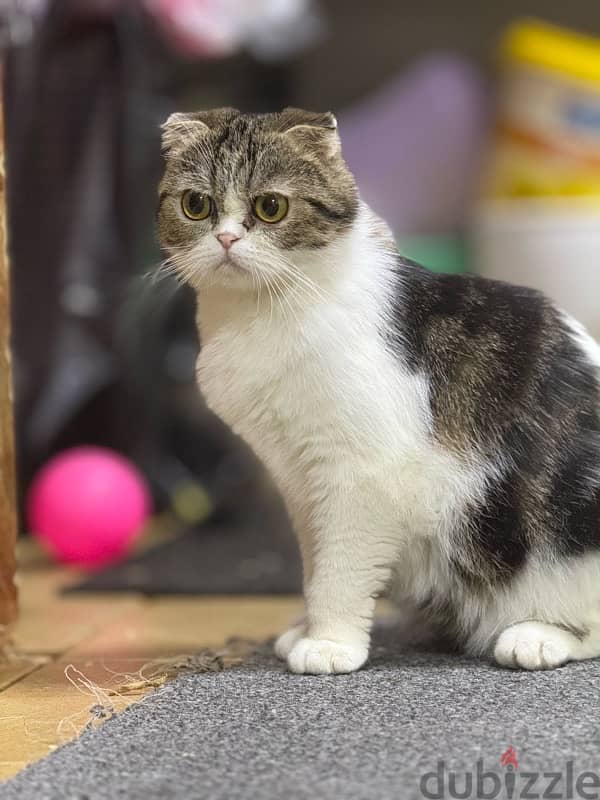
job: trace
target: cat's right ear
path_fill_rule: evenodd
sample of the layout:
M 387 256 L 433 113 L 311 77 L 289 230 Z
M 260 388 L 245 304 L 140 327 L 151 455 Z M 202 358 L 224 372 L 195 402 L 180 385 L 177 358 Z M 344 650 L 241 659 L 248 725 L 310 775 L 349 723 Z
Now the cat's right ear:
M 227 107 L 187 113 L 172 113 L 162 126 L 162 148 L 163 154 L 168 156 L 181 151 L 190 144 L 196 142 L 210 132 L 228 125 L 240 112 L 236 109 Z
M 203 135 L 209 132 L 210 129 L 207 123 L 200 118 L 196 114 L 178 113 L 171 114 L 168 118 L 161 126 L 162 134 L 161 147 L 163 155 L 167 156 L 171 155 L 175 152 L 180 151 Z

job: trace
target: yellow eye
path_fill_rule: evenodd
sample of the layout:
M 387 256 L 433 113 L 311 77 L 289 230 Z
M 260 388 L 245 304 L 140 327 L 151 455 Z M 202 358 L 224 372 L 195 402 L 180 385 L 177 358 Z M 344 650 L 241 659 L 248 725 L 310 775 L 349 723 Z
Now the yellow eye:
M 212 201 L 210 196 L 193 190 L 186 190 L 182 196 L 181 204 L 183 212 L 187 218 L 195 221 L 204 220 L 210 215 L 212 207 Z
M 282 220 L 286 215 L 288 211 L 289 205 L 287 198 L 279 194 L 265 194 L 256 198 L 254 204 L 254 210 L 257 217 L 264 222 L 269 223 L 276 223 Z

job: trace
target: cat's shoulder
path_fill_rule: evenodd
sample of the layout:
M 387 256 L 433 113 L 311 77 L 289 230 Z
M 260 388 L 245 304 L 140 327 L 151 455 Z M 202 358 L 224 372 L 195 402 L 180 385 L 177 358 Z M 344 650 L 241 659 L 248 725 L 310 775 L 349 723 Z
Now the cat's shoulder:
M 410 367 L 417 369 L 442 370 L 458 379 L 459 375 L 474 374 L 480 383 L 495 380 L 498 388 L 502 376 L 508 392 L 518 374 L 531 376 L 541 372 L 549 374 L 569 373 L 569 384 L 577 383 L 574 373 L 590 375 L 597 386 L 600 361 L 600 348 L 584 328 L 540 291 L 470 274 L 451 274 L 435 273 L 407 259 L 399 257 L 395 269 L 396 278 L 390 304 L 388 337 L 394 349 Z
M 399 256 L 395 265 L 395 273 L 397 277 L 398 301 L 402 301 L 405 308 L 411 307 L 414 311 L 424 315 L 431 314 L 465 319 L 478 316 L 483 324 L 501 315 L 504 319 L 507 314 L 537 318 L 543 310 L 553 307 L 551 301 L 541 292 L 536 289 L 487 278 L 470 273 L 455 273 L 435 272 L 403 256 Z
M 464 353 L 472 351 L 474 342 L 495 344 L 494 349 L 510 350 L 519 344 L 527 349 L 527 342 L 539 341 L 544 335 L 563 327 L 561 313 L 544 294 L 534 289 L 488 279 L 469 273 L 436 273 L 404 257 L 398 257 L 394 271 L 394 289 L 390 307 L 392 328 L 396 336 L 402 339 L 410 351 L 417 352 L 433 348 L 441 352 L 459 350 Z

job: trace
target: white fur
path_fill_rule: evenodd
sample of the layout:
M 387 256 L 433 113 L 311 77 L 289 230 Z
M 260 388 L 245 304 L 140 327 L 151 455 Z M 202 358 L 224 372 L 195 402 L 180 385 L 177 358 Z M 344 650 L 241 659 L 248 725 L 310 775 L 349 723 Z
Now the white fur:
M 571 633 L 558 627 L 534 621 L 528 621 L 513 625 L 503 631 L 496 644 L 494 651 L 495 659 L 503 666 L 514 668 L 519 667 L 527 669 L 545 669 L 557 667 L 569 661 L 580 646 L 579 640 Z
M 390 323 L 382 316 L 391 287 L 391 256 L 373 231 L 374 221 L 364 208 L 351 233 L 322 250 L 292 254 L 287 273 L 301 273 L 311 281 L 289 286 L 266 284 L 276 257 L 271 253 L 264 266 L 253 262 L 253 283 L 244 275 L 209 286 L 198 280 L 200 325 L 203 344 L 198 363 L 198 379 L 209 406 L 251 445 L 270 471 L 284 497 L 300 541 L 305 571 L 306 623 L 287 633 L 277 642 L 277 651 L 295 672 L 348 672 L 360 667 L 367 658 L 375 597 L 393 582 L 404 601 L 418 603 L 433 591 L 454 593 L 463 606 L 461 624 L 468 633 L 471 652 L 488 652 L 504 629 L 530 617 L 576 625 L 591 624 L 589 609 L 600 600 L 600 560 L 585 558 L 570 573 L 560 564 L 530 563 L 513 587 L 483 601 L 457 595 L 450 565 L 452 534 L 468 503 L 483 499 L 489 477 L 502 472 L 502 463 L 484 463 L 475 452 L 457 456 L 433 439 L 426 375 L 413 375 L 387 348 L 379 331 Z M 253 257 L 252 243 L 242 240 L 238 249 L 241 265 Z M 512 657 L 512 638 L 496 656 L 501 663 Z M 574 647 L 556 659 L 557 663 L 578 656 Z M 541 667 L 554 660 L 546 655 Z
M 570 315 L 562 311 L 563 320 L 571 330 L 573 334 L 573 338 L 592 364 L 600 368 L 600 346 L 591 336 L 587 331 L 584 326 Z

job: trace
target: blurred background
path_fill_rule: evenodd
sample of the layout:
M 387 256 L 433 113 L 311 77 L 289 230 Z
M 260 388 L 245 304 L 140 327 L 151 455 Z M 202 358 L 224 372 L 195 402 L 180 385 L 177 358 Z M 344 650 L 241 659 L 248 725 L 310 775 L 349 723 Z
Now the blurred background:
M 300 584 L 296 550 L 282 506 L 254 456 L 205 408 L 192 379 L 199 344 L 194 325 L 194 299 L 184 287 L 156 277 L 161 258 L 153 233 L 156 187 L 161 169 L 159 125 L 170 112 L 229 105 L 248 111 L 269 111 L 289 105 L 336 112 L 347 159 L 363 196 L 392 226 L 401 252 L 436 270 L 472 271 L 544 289 L 600 338 L 600 37 L 600 4 L 595 0 L 512 0 L 489 4 L 463 0 L 419 0 L 0 0 L 12 293 L 14 387 L 22 528 L 37 526 L 27 501 L 35 475 L 55 456 L 80 445 L 95 445 L 124 456 L 151 496 L 152 512 L 167 540 L 124 561 L 126 548 L 103 560 L 121 562 L 88 578 L 87 586 L 155 591 L 294 591 Z M 76 466 L 66 495 L 83 494 L 87 466 Z M 55 555 L 77 562 L 77 554 L 67 554 L 51 542 Z

